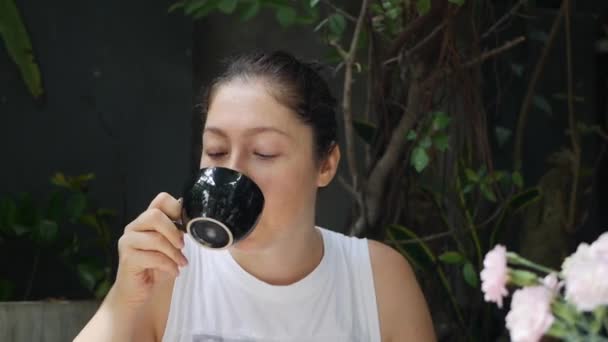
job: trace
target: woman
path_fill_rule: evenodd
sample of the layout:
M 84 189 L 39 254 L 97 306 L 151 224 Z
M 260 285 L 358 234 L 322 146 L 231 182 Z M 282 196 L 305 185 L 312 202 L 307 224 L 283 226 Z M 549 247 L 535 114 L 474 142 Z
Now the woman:
M 200 167 L 223 166 L 243 172 L 259 185 L 266 199 L 264 210 L 254 231 L 244 240 L 224 251 L 205 250 L 176 228 L 172 222 L 180 217 L 181 201 L 165 193 L 159 194 L 151 203 L 148 209 L 126 227 L 118 245 L 120 258 L 116 281 L 98 311 L 77 337 L 78 341 L 433 341 L 434 337 L 430 315 L 412 270 L 400 254 L 378 242 L 348 237 L 314 225 L 317 190 L 328 185 L 336 173 L 341 153 L 336 142 L 335 101 L 327 85 L 310 64 L 302 63 L 285 52 L 270 54 L 256 53 L 238 57 L 230 63 L 225 73 L 212 84 L 203 107 L 204 121 Z

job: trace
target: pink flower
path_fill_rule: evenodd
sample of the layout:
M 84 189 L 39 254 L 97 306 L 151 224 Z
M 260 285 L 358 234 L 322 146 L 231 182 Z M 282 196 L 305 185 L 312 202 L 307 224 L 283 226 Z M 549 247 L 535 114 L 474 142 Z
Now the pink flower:
M 592 253 L 594 253 L 597 257 L 601 259 L 605 262 L 608 262 L 608 232 L 606 232 L 601 235 L 598 238 L 590 247 L 592 249 Z
M 565 260 L 562 266 L 562 273 L 566 283 L 566 299 L 574 304 L 578 310 L 585 311 L 591 311 L 599 306 L 608 305 L 608 263 L 608 235 L 604 234 L 594 243 L 590 246 L 585 243 L 581 243 L 577 249 L 577 251 Z
M 535 342 L 540 340 L 540 339 L 552 325 L 555 319 L 551 312 L 550 304 L 553 298 L 553 292 L 548 288 L 542 285 L 522 288 L 514 292 L 510 310 L 506 317 L 506 326 L 509 331 L 512 341 L 517 342 Z
M 560 289 L 563 285 L 563 283 L 559 281 L 558 276 L 554 273 L 550 273 L 552 274 L 546 275 L 542 281 L 543 285 L 550 290 L 553 294 L 557 294 Z
M 488 302 L 495 302 L 499 308 L 502 308 L 503 299 L 508 293 L 506 287 L 508 279 L 508 273 L 506 252 L 506 248 L 501 245 L 496 245 L 491 251 L 487 253 L 484 259 L 484 268 L 481 272 L 480 276 L 482 281 L 482 290 L 484 293 L 484 299 Z

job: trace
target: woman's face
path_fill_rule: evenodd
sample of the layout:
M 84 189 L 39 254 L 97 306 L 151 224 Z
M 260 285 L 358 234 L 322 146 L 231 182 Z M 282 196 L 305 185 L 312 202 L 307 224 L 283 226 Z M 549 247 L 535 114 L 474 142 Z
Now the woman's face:
M 314 224 L 314 210 L 317 187 L 326 185 L 324 166 L 318 167 L 313 151 L 313 132 L 311 127 L 301 122 L 294 112 L 274 99 L 261 81 L 235 81 L 219 86 L 211 100 L 203 133 L 203 145 L 200 167 L 218 166 L 227 167 L 244 173 L 259 185 L 265 197 L 265 206 L 257 227 L 249 237 L 235 246 L 240 249 L 263 248 L 296 227 Z

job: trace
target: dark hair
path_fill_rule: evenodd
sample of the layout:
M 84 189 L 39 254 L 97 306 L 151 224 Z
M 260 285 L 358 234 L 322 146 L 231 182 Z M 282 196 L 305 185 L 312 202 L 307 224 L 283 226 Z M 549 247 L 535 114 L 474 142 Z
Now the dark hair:
M 321 68 L 320 64 L 303 62 L 288 53 L 281 51 L 271 53 L 255 52 L 235 56 L 227 60 L 227 66 L 224 72 L 212 82 L 207 91 L 203 94 L 202 109 L 202 123 L 204 124 L 209 105 L 213 98 L 215 92 L 223 85 L 235 80 L 261 80 L 266 86 L 269 92 L 276 100 L 294 111 L 302 121 L 312 127 L 316 160 L 320 161 L 325 158 L 337 142 L 336 100 L 332 95 L 328 85 L 318 72 Z

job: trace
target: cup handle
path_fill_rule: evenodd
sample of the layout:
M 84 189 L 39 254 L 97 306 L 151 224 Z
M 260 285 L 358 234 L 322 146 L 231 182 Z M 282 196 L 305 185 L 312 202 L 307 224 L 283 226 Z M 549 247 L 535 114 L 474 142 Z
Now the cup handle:
M 183 222 L 187 222 L 189 220 L 184 220 L 185 216 L 185 210 L 182 206 L 181 214 L 179 220 L 172 220 L 173 224 L 177 227 L 176 228 L 184 232 L 187 232 L 186 225 L 187 224 Z M 178 201 L 183 205 L 183 198 L 180 198 Z
M 181 218 L 180 220 L 172 220 L 173 224 L 175 225 L 177 229 L 182 231 L 185 232 L 186 232 L 186 225 L 182 222 Z

